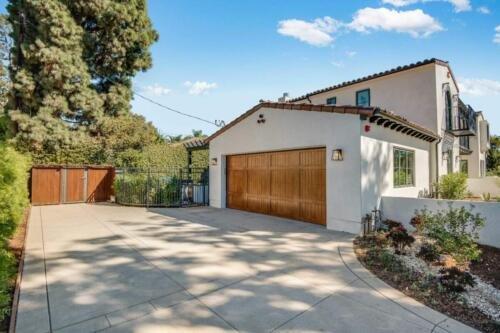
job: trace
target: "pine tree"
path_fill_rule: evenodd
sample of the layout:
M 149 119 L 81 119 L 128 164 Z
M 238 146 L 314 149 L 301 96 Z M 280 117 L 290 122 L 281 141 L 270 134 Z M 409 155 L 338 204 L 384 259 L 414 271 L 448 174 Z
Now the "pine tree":
M 152 64 L 152 60 L 149 48 L 158 38 L 158 34 L 153 28 L 147 13 L 146 0 L 65 0 L 75 19 L 85 31 L 85 47 L 84 58 L 88 65 L 96 91 L 100 93 L 104 103 L 104 109 L 107 115 L 121 115 L 127 113 L 130 109 L 130 101 L 132 97 L 131 84 L 131 79 L 137 72 L 149 69 Z
M 12 99 L 10 103 L 10 117 L 14 121 L 16 132 L 15 143 L 18 148 L 35 153 L 51 153 L 77 145 L 85 138 L 86 131 L 101 116 L 103 102 L 91 85 L 91 77 L 87 66 L 83 58 L 83 29 L 75 22 L 66 6 L 58 0 L 11 0 L 8 6 L 9 18 L 13 28 L 12 36 L 14 41 L 11 78 L 13 84 Z
M 8 11 L 13 30 L 12 35 L 14 46 L 12 50 L 13 57 L 11 66 L 12 92 L 9 104 L 9 115 L 13 121 L 16 134 L 14 140 L 17 147 L 32 152 L 35 161 L 67 163 L 85 161 L 100 163 L 112 161 L 117 152 L 108 150 L 107 137 L 126 136 L 131 132 L 118 134 L 114 131 L 107 133 L 112 118 L 130 116 L 130 102 L 132 98 L 131 80 L 138 71 L 144 71 L 151 67 L 152 61 L 149 46 L 159 38 L 153 29 L 147 13 L 145 0 L 9 0 Z M 145 120 L 139 117 L 134 119 L 137 123 L 137 131 L 145 127 Z M 119 149 L 139 149 L 134 146 Z

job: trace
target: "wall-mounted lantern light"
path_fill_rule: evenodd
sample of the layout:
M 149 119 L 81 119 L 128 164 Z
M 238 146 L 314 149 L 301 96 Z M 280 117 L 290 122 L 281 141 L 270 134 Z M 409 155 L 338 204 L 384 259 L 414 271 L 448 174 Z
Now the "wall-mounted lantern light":
M 210 162 L 210 163 L 212 166 L 216 166 L 217 164 L 217 158 L 212 158 Z
M 260 123 L 265 123 L 266 119 L 265 121 L 264 114 L 259 114 L 259 120 L 258 118 L 257 123 L 262 124 Z
M 343 159 L 343 153 L 342 149 L 334 149 L 332 153 L 332 160 L 335 161 L 342 161 Z

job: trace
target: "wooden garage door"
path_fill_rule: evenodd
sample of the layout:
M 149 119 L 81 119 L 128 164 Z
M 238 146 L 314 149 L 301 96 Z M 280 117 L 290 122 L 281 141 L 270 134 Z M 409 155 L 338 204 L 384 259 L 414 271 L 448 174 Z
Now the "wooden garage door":
M 325 225 L 326 221 L 326 187 L 325 148 L 315 149 L 299 150 L 227 156 L 227 206 L 231 208 L 284 217 Z

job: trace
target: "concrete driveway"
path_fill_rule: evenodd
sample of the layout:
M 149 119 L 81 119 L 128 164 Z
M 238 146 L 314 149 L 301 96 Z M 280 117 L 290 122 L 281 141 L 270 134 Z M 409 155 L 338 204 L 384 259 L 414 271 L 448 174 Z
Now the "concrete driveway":
M 17 323 L 17 333 L 30 332 L 215 332 L 224 331 L 263 332 L 473 332 L 470 328 L 426 307 L 391 288 L 365 270 L 356 259 L 352 250 L 352 235 L 328 231 L 322 227 L 289 220 L 236 211 L 205 208 L 177 209 L 149 209 L 101 205 L 81 205 L 33 207 L 31 214 Z

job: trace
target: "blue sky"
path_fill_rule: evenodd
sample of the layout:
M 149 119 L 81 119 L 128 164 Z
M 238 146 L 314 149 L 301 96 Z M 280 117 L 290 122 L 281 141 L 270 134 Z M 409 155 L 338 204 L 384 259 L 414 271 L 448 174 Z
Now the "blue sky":
M 377 0 L 373 1 L 311 0 L 306 1 L 264 0 L 241 1 L 219 0 L 148 0 L 149 13 L 161 39 L 152 48 L 154 65 L 148 72 L 139 74 L 134 80 L 135 89 L 152 99 L 176 109 L 212 120 L 221 119 L 228 122 L 263 99 L 275 100 L 284 92 L 289 92 L 292 97 L 337 83 L 431 57 L 448 60 L 462 87 L 460 98 L 477 110 L 482 110 L 490 122 L 493 133 L 500 134 L 500 11 L 500 0 Z M 188 134 L 193 129 L 202 129 L 207 135 L 216 130 L 214 126 L 175 114 L 138 98 L 133 103 L 133 110 L 149 119 L 165 134 Z

